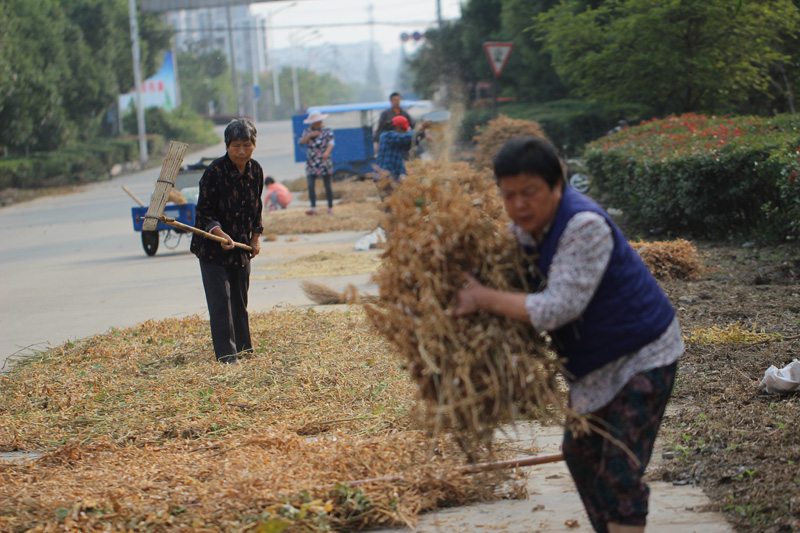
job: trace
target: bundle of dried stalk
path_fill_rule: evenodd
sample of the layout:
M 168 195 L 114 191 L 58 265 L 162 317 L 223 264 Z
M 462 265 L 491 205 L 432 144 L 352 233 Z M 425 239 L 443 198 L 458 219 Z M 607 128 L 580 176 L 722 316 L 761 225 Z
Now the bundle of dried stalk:
M 187 203 L 187 201 L 183 195 L 179 190 L 173 188 L 169 190 L 167 202 L 171 202 L 177 205 L 183 205 Z
M 639 242 L 630 242 L 631 246 L 637 251 L 645 264 L 658 280 L 696 279 L 702 272 L 702 261 L 695 246 L 691 242 L 681 239 L 673 241 Z
M 427 406 L 428 419 L 434 432 L 452 429 L 471 459 L 480 448 L 490 449 L 494 429 L 521 414 L 548 417 L 565 414 L 563 399 L 555 380 L 562 367 L 559 359 L 548 347 L 546 340 L 528 324 L 483 312 L 463 317 L 453 317 L 449 304 L 464 281 L 464 272 L 469 272 L 486 285 L 498 289 L 530 292 L 534 267 L 524 256 L 506 228 L 507 221 L 495 185 L 486 173 L 476 172 L 464 164 L 410 165 L 408 176 L 386 202 L 390 210 L 383 222 L 389 236 L 381 265 L 373 278 L 380 290 L 380 303 L 364 305 L 368 317 L 393 344 L 404 358 Z
M 531 136 L 546 137 L 544 131 L 537 122 L 526 120 L 509 118 L 501 114 L 497 119 L 490 120 L 487 125 L 478 128 L 478 134 L 473 137 L 476 147 L 473 159 L 473 167 L 477 169 L 492 168 L 495 154 L 509 138 L 517 136 Z

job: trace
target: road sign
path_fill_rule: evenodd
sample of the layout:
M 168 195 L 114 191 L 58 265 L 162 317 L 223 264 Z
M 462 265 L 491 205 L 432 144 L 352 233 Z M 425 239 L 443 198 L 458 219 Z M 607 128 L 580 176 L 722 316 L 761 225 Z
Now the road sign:
M 256 100 L 260 99 L 261 95 L 260 86 L 258 85 L 254 85 L 253 88 L 253 96 L 255 100 Z
M 499 77 L 501 74 L 508 60 L 514 45 L 513 43 L 505 42 L 485 42 L 483 45 L 495 77 Z

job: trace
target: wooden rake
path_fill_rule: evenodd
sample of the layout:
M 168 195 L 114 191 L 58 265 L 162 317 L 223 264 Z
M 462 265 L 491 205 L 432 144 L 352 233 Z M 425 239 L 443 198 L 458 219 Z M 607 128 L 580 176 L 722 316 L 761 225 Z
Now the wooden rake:
M 187 225 L 177 221 L 171 217 L 167 217 L 163 214 L 171 189 L 175 186 L 175 181 L 188 149 L 188 144 L 170 141 L 165 159 L 162 165 L 161 173 L 156 183 L 156 187 L 143 222 L 142 231 L 156 231 L 160 222 L 182 230 L 197 234 L 214 241 L 226 244 L 226 239 L 192 226 Z M 251 246 L 234 241 L 234 246 L 252 253 Z

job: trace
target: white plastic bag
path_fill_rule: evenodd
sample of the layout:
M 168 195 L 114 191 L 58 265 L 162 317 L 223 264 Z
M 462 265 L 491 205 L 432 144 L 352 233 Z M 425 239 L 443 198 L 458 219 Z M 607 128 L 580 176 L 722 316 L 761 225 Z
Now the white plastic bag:
M 770 393 L 780 393 L 800 391 L 800 362 L 796 358 L 792 363 L 781 369 L 779 369 L 773 365 L 766 370 L 764 377 L 758 386 L 763 389 Z
M 364 236 L 358 240 L 354 247 L 355 250 L 360 251 L 365 251 L 370 250 L 373 246 L 386 241 L 385 231 L 379 226 L 372 232 Z

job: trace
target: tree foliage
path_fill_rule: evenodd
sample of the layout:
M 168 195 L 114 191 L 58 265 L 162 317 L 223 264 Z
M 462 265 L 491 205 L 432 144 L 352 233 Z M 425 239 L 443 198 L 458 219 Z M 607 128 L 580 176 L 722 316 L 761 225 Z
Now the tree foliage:
M 738 4 L 727 0 L 608 0 L 588 9 L 574 1 L 565 1 L 538 17 L 535 28 L 544 42 L 544 50 L 551 54 L 557 72 L 569 83 L 575 86 L 578 94 L 586 99 L 649 104 L 658 114 L 692 111 L 725 112 L 734 109 L 753 95 L 770 91 L 770 69 L 788 62 L 790 57 L 781 50 L 783 43 L 794 39 L 800 22 L 796 6 L 789 0 L 742 1 Z
M 181 104 L 190 108 L 200 115 L 209 114 L 211 106 L 218 113 L 234 113 L 227 108 L 235 106 L 235 96 L 233 87 L 230 77 L 229 66 L 226 55 L 220 50 L 209 51 L 202 50 L 178 53 L 177 62 L 181 93 Z
M 477 86 L 481 82 L 489 82 L 493 76 L 483 45 L 488 41 L 513 42 L 515 47 L 502 75 L 497 81 L 500 94 L 513 96 L 522 101 L 540 101 L 564 98 L 568 90 L 558 73 L 552 68 L 549 55 L 541 51 L 542 44 L 538 42 L 534 33 L 528 30 L 534 18 L 557 4 L 559 0 L 471 0 L 462 6 L 462 18 L 444 24 L 441 30 L 435 29 L 427 31 L 425 44 L 407 61 L 415 76 L 414 90 L 419 94 L 430 99 L 439 87 L 441 72 L 448 87 L 450 99 L 467 101 L 478 96 Z
M 800 86 L 800 14 L 800 0 L 469 0 L 462 5 L 462 17 L 426 34 L 426 43 L 407 61 L 415 76 L 415 91 L 422 96 L 433 97 L 443 73 L 449 89 L 468 101 L 479 96 L 478 86 L 493 79 L 483 48 L 485 41 L 513 42 L 515 46 L 505 70 L 497 81 L 499 94 L 522 102 L 537 103 L 579 97 L 589 102 L 646 106 L 653 115 L 689 112 L 770 114 L 797 110 L 796 96 Z
M 74 141 L 85 140 L 94 136 L 104 111 L 116 101 L 118 91 L 130 88 L 133 80 L 127 0 L 5 0 L 0 7 L 0 122 L 0 149 L 5 153 L 24 153 L 57 149 Z M 150 32 L 149 36 L 142 39 L 143 70 L 147 74 L 154 72 L 171 37 L 159 16 L 139 14 L 140 27 L 143 33 Z
M 352 102 L 360 91 L 360 87 L 348 85 L 344 83 L 336 77 L 326 73 L 322 74 L 299 68 L 297 70 L 298 90 L 300 98 L 300 105 L 303 110 L 310 107 L 335 103 Z M 287 119 L 296 113 L 294 108 L 293 93 L 292 71 L 291 67 L 283 67 L 278 76 L 281 98 L 281 105 L 276 108 L 276 119 Z

